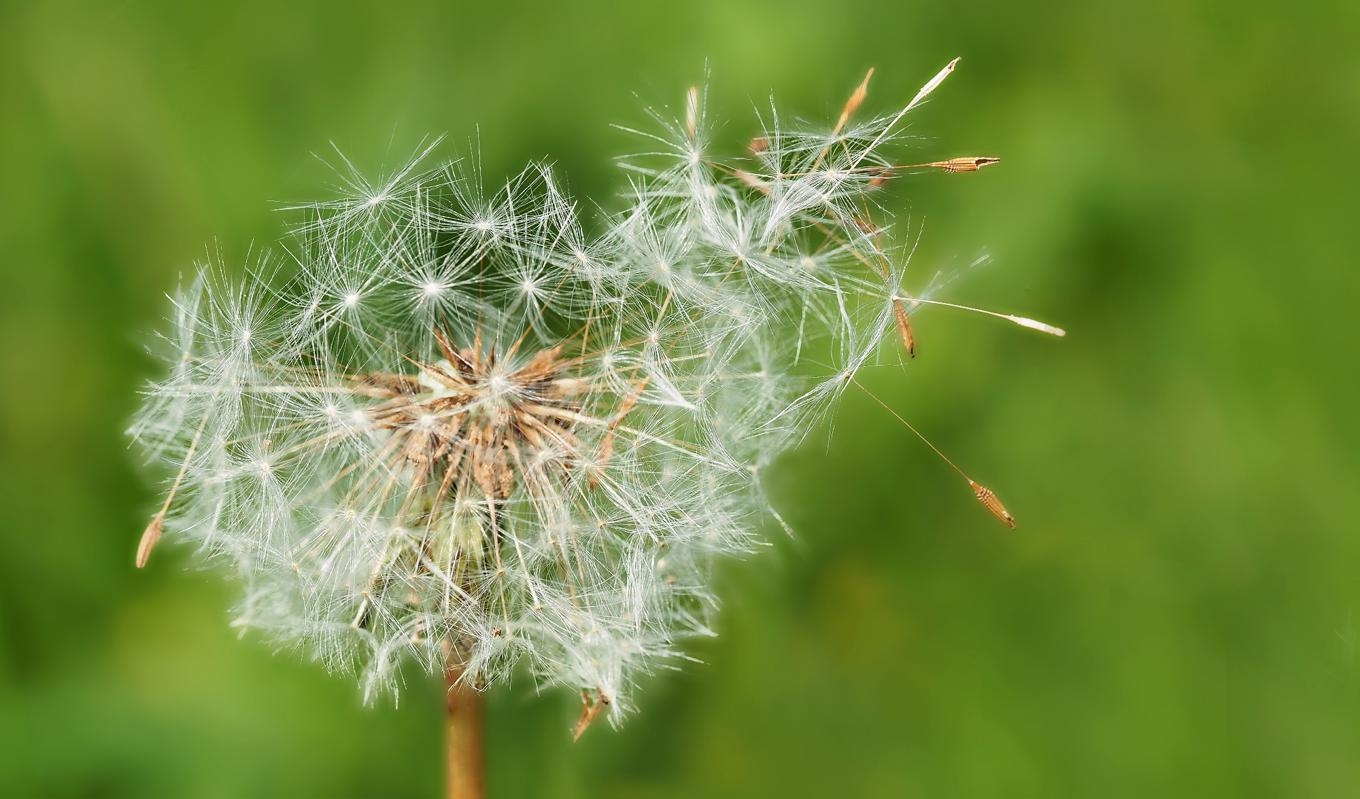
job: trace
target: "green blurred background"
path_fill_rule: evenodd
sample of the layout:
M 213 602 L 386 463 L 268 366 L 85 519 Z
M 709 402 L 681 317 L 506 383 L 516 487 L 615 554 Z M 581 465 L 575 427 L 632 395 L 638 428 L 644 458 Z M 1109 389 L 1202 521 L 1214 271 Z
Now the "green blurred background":
M 640 145 L 607 123 L 643 123 L 642 104 L 673 104 L 709 68 L 712 110 L 735 145 L 753 130 L 751 110 L 773 88 L 785 109 L 828 122 L 868 66 L 877 66 L 871 108 L 901 104 L 950 57 L 964 56 L 960 69 L 913 120 L 921 158 L 999 154 L 1004 164 L 978 175 L 926 175 L 899 184 L 891 202 L 927 226 L 914 279 L 991 252 L 996 263 L 950 291 L 953 298 L 1031 314 L 1069 327 L 1061 342 L 963 315 L 931 311 L 917 321 L 922 356 L 903 370 L 875 369 L 871 385 L 1008 501 L 1022 528 L 1008 535 L 910 434 L 862 396 L 847 396 L 835 422 L 779 467 L 772 482 L 798 538 L 723 569 L 720 637 L 692 648 L 705 663 L 650 681 L 624 730 L 595 729 L 573 746 L 574 698 L 536 695 L 528 679 L 491 697 L 492 795 L 587 797 L 931 796 L 1360 796 L 1360 487 L 1354 245 L 1360 129 L 1360 5 L 1300 0 L 1272 9 L 1241 3 L 780 2 L 383 4 L 249 1 L 229 3 L 0 3 L 0 531 L 0 795 L 24 797 L 435 797 L 441 789 L 439 685 L 414 678 L 399 707 L 361 708 L 352 683 L 227 629 L 231 587 L 168 547 L 144 574 L 132 570 L 133 549 L 155 499 L 121 433 L 152 370 L 139 345 L 165 312 L 163 293 L 215 241 L 233 264 L 282 233 L 278 202 L 317 197 L 332 179 L 311 156 L 334 140 L 372 173 L 395 165 L 424 133 L 480 138 L 487 176 L 499 179 L 530 157 L 553 156 L 581 196 L 609 197 L 621 184 L 610 158 Z

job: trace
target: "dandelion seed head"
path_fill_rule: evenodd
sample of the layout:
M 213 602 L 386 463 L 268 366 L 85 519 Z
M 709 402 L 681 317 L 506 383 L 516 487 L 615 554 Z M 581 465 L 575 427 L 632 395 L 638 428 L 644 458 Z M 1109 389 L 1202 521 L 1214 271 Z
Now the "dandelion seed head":
M 656 114 L 659 132 L 641 132 L 652 151 L 627 164 L 632 182 L 621 209 L 585 220 L 549 166 L 534 164 L 490 193 L 467 163 L 429 166 L 430 142 L 395 172 L 370 181 L 339 156 L 344 197 L 298 207 L 305 218 L 277 256 L 256 264 L 242 281 L 211 260 L 175 295 L 163 340 L 167 373 L 149 387 L 130 433 L 151 459 L 177 474 L 137 556 L 140 565 L 160 536 L 194 542 L 205 555 L 236 569 L 246 587 L 234 625 L 261 629 L 306 651 L 329 668 L 355 673 L 367 700 L 393 693 L 404 660 L 438 672 L 453 658 L 471 681 L 489 685 L 523 669 L 543 685 L 587 692 L 614 720 L 630 709 L 637 676 L 682 657 L 686 639 L 713 634 L 709 573 L 716 558 L 755 551 L 771 512 L 760 481 L 763 467 L 799 441 L 897 329 L 901 308 L 889 224 L 864 225 L 873 168 L 887 168 L 905 109 L 861 122 L 849 120 L 864 98 L 867 76 L 833 134 L 786 125 L 773 110 L 739 166 L 722 166 L 710 155 L 702 91 L 687 92 L 679 120 Z M 1020 316 L 1015 323 L 1060 335 L 1058 329 Z M 952 69 L 951 63 L 912 103 L 920 103 Z M 998 514 L 993 494 L 978 497 Z

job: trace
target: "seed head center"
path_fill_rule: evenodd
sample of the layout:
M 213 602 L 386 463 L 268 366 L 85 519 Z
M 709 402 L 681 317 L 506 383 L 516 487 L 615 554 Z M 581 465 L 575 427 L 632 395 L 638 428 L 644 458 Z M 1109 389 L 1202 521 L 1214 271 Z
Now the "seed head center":
M 577 396 L 582 392 L 582 381 L 566 373 L 570 362 L 561 357 L 562 346 L 540 350 L 526 360 L 514 362 L 514 348 L 504 358 L 493 348 L 484 350 L 478 345 L 455 350 L 440 336 L 442 359 L 421 364 L 416 375 L 379 374 L 366 376 L 365 381 L 378 387 L 383 400 L 370 410 L 370 421 L 394 437 L 393 458 L 414 466 L 419 482 L 438 487 L 439 493 L 468 498 L 477 495 L 492 502 L 509 498 L 516 483 L 553 466 L 564 472 L 578 453 L 577 425 L 590 419 L 582 414 Z

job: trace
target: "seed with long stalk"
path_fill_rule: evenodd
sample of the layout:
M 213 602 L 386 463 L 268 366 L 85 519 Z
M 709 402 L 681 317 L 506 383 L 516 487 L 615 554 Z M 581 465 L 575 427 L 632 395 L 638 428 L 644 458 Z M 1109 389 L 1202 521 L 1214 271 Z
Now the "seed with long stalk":
M 1027 317 L 993 311 L 973 306 L 938 300 L 915 297 L 893 297 L 895 303 L 905 301 L 915 305 L 924 304 L 950 308 L 993 317 L 1005 320 L 1022 327 L 1034 330 L 1058 337 L 1063 337 L 1067 334 L 1064 329 L 1044 322 Z
M 863 392 L 883 408 L 903 425 L 967 482 L 977 501 L 981 504 L 1000 521 L 1012 530 L 1017 526 L 1015 520 L 992 490 L 976 482 L 960 467 L 914 426 L 890 406 L 856 379 L 851 381 Z

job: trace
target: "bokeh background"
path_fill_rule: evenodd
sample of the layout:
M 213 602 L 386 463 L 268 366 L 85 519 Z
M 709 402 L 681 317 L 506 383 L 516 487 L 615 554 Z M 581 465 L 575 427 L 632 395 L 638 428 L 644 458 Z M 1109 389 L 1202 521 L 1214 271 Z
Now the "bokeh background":
M 415 678 L 397 707 L 362 708 L 352 683 L 227 629 L 232 587 L 167 546 L 144 574 L 132 570 L 134 544 L 156 500 L 121 432 L 152 369 L 139 344 L 165 312 L 163 293 L 210 246 L 235 264 L 282 233 L 281 201 L 322 197 L 333 178 L 310 154 L 337 142 L 372 174 L 395 165 L 425 133 L 450 133 L 449 156 L 479 131 L 486 175 L 507 176 L 528 158 L 552 156 L 580 195 L 607 199 L 621 184 L 610 158 L 640 145 L 608 124 L 644 122 L 641 105 L 675 104 L 707 68 L 725 139 L 739 146 L 771 88 L 786 109 L 829 122 L 868 66 L 877 66 L 870 106 L 899 105 L 952 56 L 961 68 L 913 119 L 920 159 L 999 154 L 1004 164 L 977 175 L 925 175 L 896 185 L 890 202 L 927 227 L 914 267 L 917 281 L 990 252 L 995 263 L 954 286 L 951 298 L 1034 315 L 1069 327 L 1061 342 L 964 315 L 930 311 L 917 321 L 922 356 L 905 369 L 875 369 L 871 386 L 1008 501 L 1022 528 L 1010 535 L 975 505 L 964 485 L 868 399 L 855 395 L 774 474 L 774 490 L 799 536 L 722 570 L 720 637 L 691 649 L 705 663 L 651 681 L 624 730 L 595 729 L 573 746 L 574 697 L 536 694 L 528 679 L 490 698 L 493 796 L 613 797 L 968 796 L 1360 796 L 1360 485 L 1356 325 L 1360 4 L 1303 0 L 1277 6 L 1239 2 L 1045 3 L 815 1 L 642 3 L 54 2 L 0 3 L 0 795 L 20 797 L 436 797 L 441 789 L 439 685 Z

